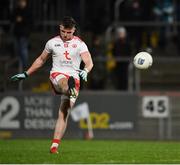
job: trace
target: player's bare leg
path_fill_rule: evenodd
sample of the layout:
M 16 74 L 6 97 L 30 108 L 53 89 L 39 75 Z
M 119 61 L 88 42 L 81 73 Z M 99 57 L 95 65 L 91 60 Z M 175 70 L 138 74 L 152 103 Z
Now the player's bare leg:
M 69 113 L 70 107 L 71 109 L 74 105 L 76 99 L 76 95 L 72 97 L 74 98 L 70 98 L 70 100 L 68 97 L 61 100 L 61 104 L 60 106 L 59 113 L 55 128 L 54 137 L 51 147 L 50 152 L 53 153 L 58 153 L 58 147 L 66 129 Z M 68 93 L 69 95 L 69 91 L 70 87 L 68 86 L 75 87 L 75 84 L 74 79 L 71 79 L 71 81 L 67 81 L 69 80 L 63 78 L 60 82 L 59 82 L 63 93 L 64 92 L 66 94 Z
M 78 95 L 78 92 L 75 87 L 75 81 L 73 77 L 71 76 L 70 75 L 69 79 L 65 78 L 61 78 L 58 82 L 60 88 L 62 93 L 66 95 L 70 96 L 70 98 L 75 98 L 76 99 Z M 72 100 L 72 102 L 75 102 L 73 99 Z M 72 104 L 71 108 L 73 106 Z
M 68 117 L 69 115 L 70 103 L 68 99 L 63 99 L 65 100 L 62 100 L 59 111 L 58 118 L 56 122 L 54 134 L 54 138 L 51 146 L 51 153 L 58 153 L 58 148 L 60 141 L 60 140 L 63 136 L 66 129 Z
M 73 77 L 71 76 L 67 79 L 68 78 L 64 78 L 60 79 L 58 83 L 60 87 L 62 93 L 70 97 L 70 105 L 71 109 L 73 107 L 75 102 L 78 95 L 78 92 L 75 87 L 75 81 Z
M 61 78 L 58 82 L 60 88 L 62 93 L 68 95 L 68 87 L 69 89 L 68 84 L 68 79 L 66 78 Z

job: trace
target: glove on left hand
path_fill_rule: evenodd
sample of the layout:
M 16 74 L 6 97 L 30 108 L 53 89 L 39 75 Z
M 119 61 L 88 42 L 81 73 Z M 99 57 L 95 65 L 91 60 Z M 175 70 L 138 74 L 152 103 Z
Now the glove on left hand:
M 87 82 L 88 71 L 85 67 L 79 74 L 82 78 L 83 80 Z

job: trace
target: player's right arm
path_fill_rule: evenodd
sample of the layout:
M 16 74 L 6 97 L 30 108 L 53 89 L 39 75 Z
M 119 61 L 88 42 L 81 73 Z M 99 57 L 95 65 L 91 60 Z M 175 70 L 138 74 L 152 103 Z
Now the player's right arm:
M 42 67 L 45 62 L 46 62 L 49 57 L 49 53 L 45 50 L 44 50 L 39 57 L 35 60 L 31 66 L 26 72 L 28 76 L 32 74 L 38 70 L 38 69 Z
M 45 49 L 37 59 L 36 57 L 36 59 L 27 71 L 23 72 L 24 73 L 17 74 L 11 77 L 11 81 L 17 81 L 25 79 L 30 75 L 37 71 L 38 69 L 42 67 L 45 62 L 46 62 L 49 57 L 50 52 L 49 54 Z

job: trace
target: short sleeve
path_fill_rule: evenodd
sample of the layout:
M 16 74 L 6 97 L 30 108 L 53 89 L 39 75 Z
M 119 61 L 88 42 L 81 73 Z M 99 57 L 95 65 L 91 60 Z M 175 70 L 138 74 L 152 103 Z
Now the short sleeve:
M 52 51 L 50 41 L 48 41 L 45 46 L 45 49 L 44 50 L 49 53 L 53 52 Z
M 83 52 L 88 52 L 89 51 L 87 45 L 83 42 L 81 42 L 80 47 L 80 54 L 85 53 Z

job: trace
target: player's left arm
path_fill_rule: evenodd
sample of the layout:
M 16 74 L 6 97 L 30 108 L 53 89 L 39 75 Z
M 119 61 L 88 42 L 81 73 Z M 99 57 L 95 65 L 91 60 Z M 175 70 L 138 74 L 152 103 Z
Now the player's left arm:
M 93 63 L 91 55 L 89 51 L 82 53 L 81 56 L 82 60 L 84 63 L 85 64 L 84 69 L 88 71 L 89 73 L 91 71 L 93 67 Z
M 80 73 L 80 75 L 84 81 L 87 81 L 87 77 L 89 72 L 91 71 L 93 67 L 93 63 L 91 55 L 89 51 L 85 52 L 80 54 L 83 62 L 84 62 L 85 65 L 84 68 Z

